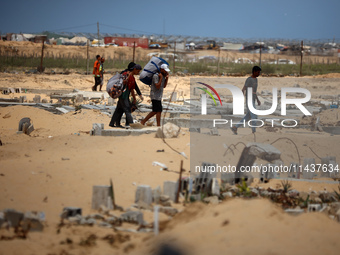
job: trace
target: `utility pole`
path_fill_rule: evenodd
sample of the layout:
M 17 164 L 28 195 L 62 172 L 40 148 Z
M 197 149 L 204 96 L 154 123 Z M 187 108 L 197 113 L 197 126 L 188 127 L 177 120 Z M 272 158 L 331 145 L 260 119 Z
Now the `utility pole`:
M 300 70 L 300 77 L 302 77 L 302 68 L 303 54 L 303 41 L 301 41 L 301 55 Z
M 43 71 L 43 64 L 44 50 L 44 41 L 45 41 L 43 37 L 42 40 L 42 46 L 41 61 L 39 71 L 41 74 Z
M 217 74 L 219 77 L 220 69 L 220 47 L 218 50 L 218 61 L 217 70 Z
M 133 62 L 135 62 L 135 46 L 136 42 L 134 40 L 133 49 Z
M 173 63 L 173 75 L 175 72 L 175 62 L 176 48 L 176 42 L 175 40 L 174 46 L 174 50 Z
M 262 50 L 262 44 L 260 44 L 260 58 L 259 65 L 261 69 L 261 64 Z
M 87 40 L 87 71 L 86 73 L 88 76 L 89 72 L 89 40 Z
M 99 22 L 97 22 L 97 29 L 98 43 L 98 47 L 99 45 L 99 38 L 100 40 L 99 35 Z

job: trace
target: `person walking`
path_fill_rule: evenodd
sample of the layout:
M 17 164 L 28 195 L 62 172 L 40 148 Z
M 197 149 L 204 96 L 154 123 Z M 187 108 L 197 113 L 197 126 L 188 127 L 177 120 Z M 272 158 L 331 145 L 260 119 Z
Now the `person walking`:
M 168 81 L 170 69 L 169 69 L 168 65 L 164 64 L 162 64 L 160 68 L 160 73 L 153 74 L 152 81 L 150 95 L 150 96 L 152 103 L 152 112 L 149 113 L 141 122 L 142 125 L 146 125 L 145 124 L 149 119 L 155 115 L 156 115 L 157 126 L 160 126 L 161 116 L 162 110 L 162 100 L 163 92 L 164 88 L 166 88 Z
M 126 123 L 125 125 L 127 129 L 132 122 L 133 124 L 133 119 L 131 113 L 131 108 L 129 98 L 130 94 L 130 92 L 133 98 L 133 102 L 131 103 L 135 104 L 136 103 L 135 88 L 136 81 L 135 80 L 134 75 L 138 75 L 142 69 L 140 65 L 136 64 L 132 69 L 131 71 L 128 71 L 122 74 L 127 75 L 127 77 L 125 81 L 124 81 L 126 88 L 125 90 L 119 98 L 118 103 L 117 101 L 117 106 L 109 124 L 110 127 L 118 127 L 123 128 L 120 124 L 121 118 L 123 113 L 125 113 L 126 117 Z
M 251 87 L 252 89 L 252 102 L 254 109 L 255 107 L 255 99 L 260 107 L 261 103 L 257 96 L 258 81 L 257 78 L 260 75 L 261 69 L 259 66 L 254 66 L 252 69 L 252 75 L 246 79 L 245 84 L 242 90 L 243 94 L 247 95 L 246 96 L 246 110 L 247 110 L 246 114 L 241 121 L 231 128 L 232 132 L 236 135 L 237 135 L 237 130 L 240 126 L 245 125 L 245 122 L 251 120 L 255 120 L 257 119 L 257 115 L 251 112 L 248 106 L 248 92 L 247 88 Z M 251 126 L 252 130 L 252 134 L 256 132 L 256 128 Z
M 97 86 L 101 84 L 101 80 L 100 65 L 101 64 L 100 61 L 100 55 L 97 55 L 96 57 L 96 61 L 94 62 L 93 73 L 95 79 L 95 83 L 93 87 L 92 85 L 92 91 L 97 91 Z
M 99 91 L 102 91 L 102 87 L 104 82 L 104 74 L 105 70 L 104 72 L 104 67 L 103 65 L 105 61 L 105 59 L 103 56 L 100 61 L 100 66 L 99 70 L 101 77 L 101 81 Z

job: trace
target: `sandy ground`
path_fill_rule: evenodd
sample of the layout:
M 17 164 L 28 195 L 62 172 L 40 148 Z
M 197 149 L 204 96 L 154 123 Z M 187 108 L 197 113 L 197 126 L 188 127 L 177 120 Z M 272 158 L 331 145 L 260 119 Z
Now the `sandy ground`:
M 220 147 L 213 151 L 202 150 L 201 160 L 217 161 L 222 160 L 235 166 L 242 150 L 242 144 L 233 153 L 222 146 L 255 141 L 249 128 L 240 129 L 237 137 L 228 130 L 221 131 L 221 137 L 207 136 L 199 141 L 192 141 L 188 129 L 182 129 L 178 138 L 167 139 L 168 143 L 177 150 L 188 155 L 188 160 L 174 152 L 153 134 L 123 137 L 101 137 L 88 135 L 93 123 L 103 123 L 107 129 L 110 117 L 97 111 L 83 109 L 76 114 L 72 112 L 61 115 L 56 115 L 44 110 L 27 106 L 0 107 L 0 138 L 3 144 L 0 148 L 0 210 L 11 208 L 22 211 L 44 211 L 46 215 L 46 227 L 42 233 L 29 233 L 27 240 L 0 241 L 0 254 L 156 254 L 158 247 L 169 243 L 183 252 L 177 254 L 253 254 L 338 254 L 340 247 L 338 236 L 340 229 L 340 224 L 330 219 L 323 213 L 312 213 L 294 217 L 285 213 L 279 206 L 265 199 L 230 199 L 218 205 L 208 205 L 197 203 L 185 206 L 179 204 L 174 206 L 184 211 L 168 222 L 168 216 L 161 214 L 162 228 L 161 234 L 156 237 L 151 233 L 137 234 L 122 232 L 115 233 L 109 228 L 75 226 L 63 229 L 57 235 L 57 225 L 60 220 L 59 216 L 65 206 L 82 207 L 84 215 L 96 212 L 91 209 L 92 185 L 109 185 L 111 178 L 115 186 L 116 203 L 126 208 L 134 203 L 136 185 L 143 184 L 149 185 L 153 188 L 160 186 L 167 180 L 175 181 L 178 177 L 177 173 L 160 171 L 159 167 L 152 166 L 152 161 L 158 161 L 167 165 L 171 171 L 179 171 L 180 161 L 184 160 L 185 177 L 190 171 L 190 145 L 202 143 L 202 147 L 219 139 Z M 4 95 L 0 98 L 13 98 L 25 94 L 30 101 L 37 94 L 49 100 L 49 93 L 55 91 L 70 92 L 74 89 L 89 91 L 93 83 L 93 77 L 75 74 L 65 75 L 33 75 L 0 73 L 0 88 L 19 87 L 26 89 L 27 93 Z M 298 148 L 301 159 L 313 157 L 320 163 L 319 157 L 334 156 L 339 160 L 340 156 L 339 148 L 340 136 L 303 129 L 288 130 L 284 129 L 268 130 L 260 127 L 256 135 L 256 142 L 271 143 L 280 138 L 287 137 L 294 141 Z M 337 95 L 340 90 L 340 78 L 337 74 L 320 77 L 288 78 L 259 78 L 259 90 L 269 90 L 273 87 L 292 87 L 295 83 L 310 90 L 314 100 L 321 100 L 320 95 Z M 171 77 L 164 96 L 170 95 L 175 86 L 178 92 L 189 98 L 190 77 Z M 293 144 L 286 140 L 280 140 L 274 144 L 282 153 L 282 159 L 285 164 L 298 161 L 297 153 Z M 293 188 L 304 192 L 330 190 L 338 188 L 336 184 L 301 182 L 293 182 Z M 30 136 L 16 133 L 19 121 L 24 117 L 31 118 L 35 129 Z M 321 124 L 337 125 L 339 110 L 331 109 L 321 113 Z M 78 243 L 94 233 L 98 238 L 93 246 L 83 246 Z M 246 77 L 228 78 L 228 82 L 242 88 Z M 280 184 L 280 180 L 273 180 L 266 184 L 253 183 L 254 186 L 275 187 Z M 119 235 L 113 246 L 102 238 L 110 234 Z M 13 236 L 13 230 L 1 229 L 0 236 Z M 144 211 L 145 221 L 152 222 L 153 216 L 151 212 Z M 148 95 L 148 87 L 141 84 L 144 95 Z M 73 243 L 62 244 L 68 237 Z M 148 102 L 147 96 L 143 102 Z

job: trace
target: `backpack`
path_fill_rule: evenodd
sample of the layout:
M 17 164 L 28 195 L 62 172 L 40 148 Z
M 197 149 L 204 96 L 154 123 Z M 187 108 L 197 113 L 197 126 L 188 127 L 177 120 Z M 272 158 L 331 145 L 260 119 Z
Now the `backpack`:
M 157 57 L 153 56 L 150 60 L 145 66 L 140 74 L 140 81 L 141 81 L 145 84 L 151 86 L 152 82 L 152 79 L 153 75 L 160 72 L 160 67 L 163 63 L 164 64 L 170 65 L 164 59 Z
M 113 98 L 115 99 L 119 97 L 126 89 L 126 86 L 124 85 L 124 81 L 127 77 L 127 74 L 125 73 L 118 73 L 109 79 L 109 80 L 107 84 L 106 90 L 109 95 Z

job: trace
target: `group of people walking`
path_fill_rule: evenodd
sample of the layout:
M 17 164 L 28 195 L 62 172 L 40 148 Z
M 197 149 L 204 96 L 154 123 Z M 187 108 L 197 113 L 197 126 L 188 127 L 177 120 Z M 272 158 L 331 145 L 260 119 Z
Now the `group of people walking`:
M 121 72 L 122 77 L 124 77 L 124 89 L 118 99 L 117 106 L 109 124 L 110 127 L 115 127 L 124 128 L 121 124 L 121 119 L 124 112 L 126 117 L 125 128 L 129 128 L 134 122 L 131 112 L 136 108 L 136 93 L 143 102 L 143 96 L 137 84 L 134 76 L 139 74 L 142 68 L 140 65 L 133 62 L 130 62 L 127 68 Z M 163 110 L 162 105 L 163 90 L 167 87 L 170 70 L 168 64 L 162 64 L 158 73 L 153 74 L 150 89 L 150 97 L 152 104 L 152 111 L 139 123 L 144 126 L 148 120 L 154 116 L 156 117 L 157 126 L 160 126 L 161 118 L 161 114 Z M 253 92 L 252 101 L 254 108 L 256 100 L 259 106 L 261 103 L 257 96 L 257 78 L 260 74 L 261 68 L 255 65 L 252 70 L 252 74 L 246 81 L 242 91 L 248 99 L 247 88 L 251 87 Z M 96 91 L 98 86 L 100 86 L 99 91 L 101 91 L 103 83 L 103 77 L 104 71 L 103 64 L 106 60 L 97 55 L 94 65 L 93 73 L 95 78 L 95 84 L 91 90 Z M 247 112 L 243 119 L 233 127 L 231 129 L 233 133 L 237 135 L 237 129 L 241 126 L 243 122 L 251 120 L 256 120 L 257 116 L 250 111 L 247 102 L 246 105 Z M 252 127 L 252 133 L 256 132 L 255 127 Z M 132 101 L 130 101 L 130 94 L 132 97 Z
M 121 120 L 124 113 L 126 117 L 125 128 L 129 128 L 130 124 L 134 123 L 132 115 L 132 111 L 136 108 L 136 101 L 137 103 L 136 93 L 142 101 L 144 100 L 143 96 L 138 86 L 134 76 L 139 75 L 142 68 L 140 65 L 130 61 L 127 68 L 120 73 L 124 80 L 124 89 L 120 96 L 119 96 L 116 108 L 112 116 L 109 126 L 112 127 L 124 128 L 121 124 Z M 152 104 L 152 111 L 139 123 L 144 126 L 149 119 L 156 115 L 157 126 L 160 126 L 161 114 L 163 110 L 162 105 L 163 90 L 167 86 L 169 77 L 170 70 L 168 65 L 162 64 L 160 67 L 160 72 L 153 74 L 152 81 L 150 88 L 150 96 Z M 102 64 L 104 63 L 105 59 L 97 55 L 97 59 L 94 64 L 93 72 L 95 79 L 95 84 L 91 89 L 96 92 L 98 84 L 100 87 L 99 91 L 101 91 L 103 83 L 103 77 L 104 71 Z M 130 96 L 132 97 L 132 101 L 130 101 Z

